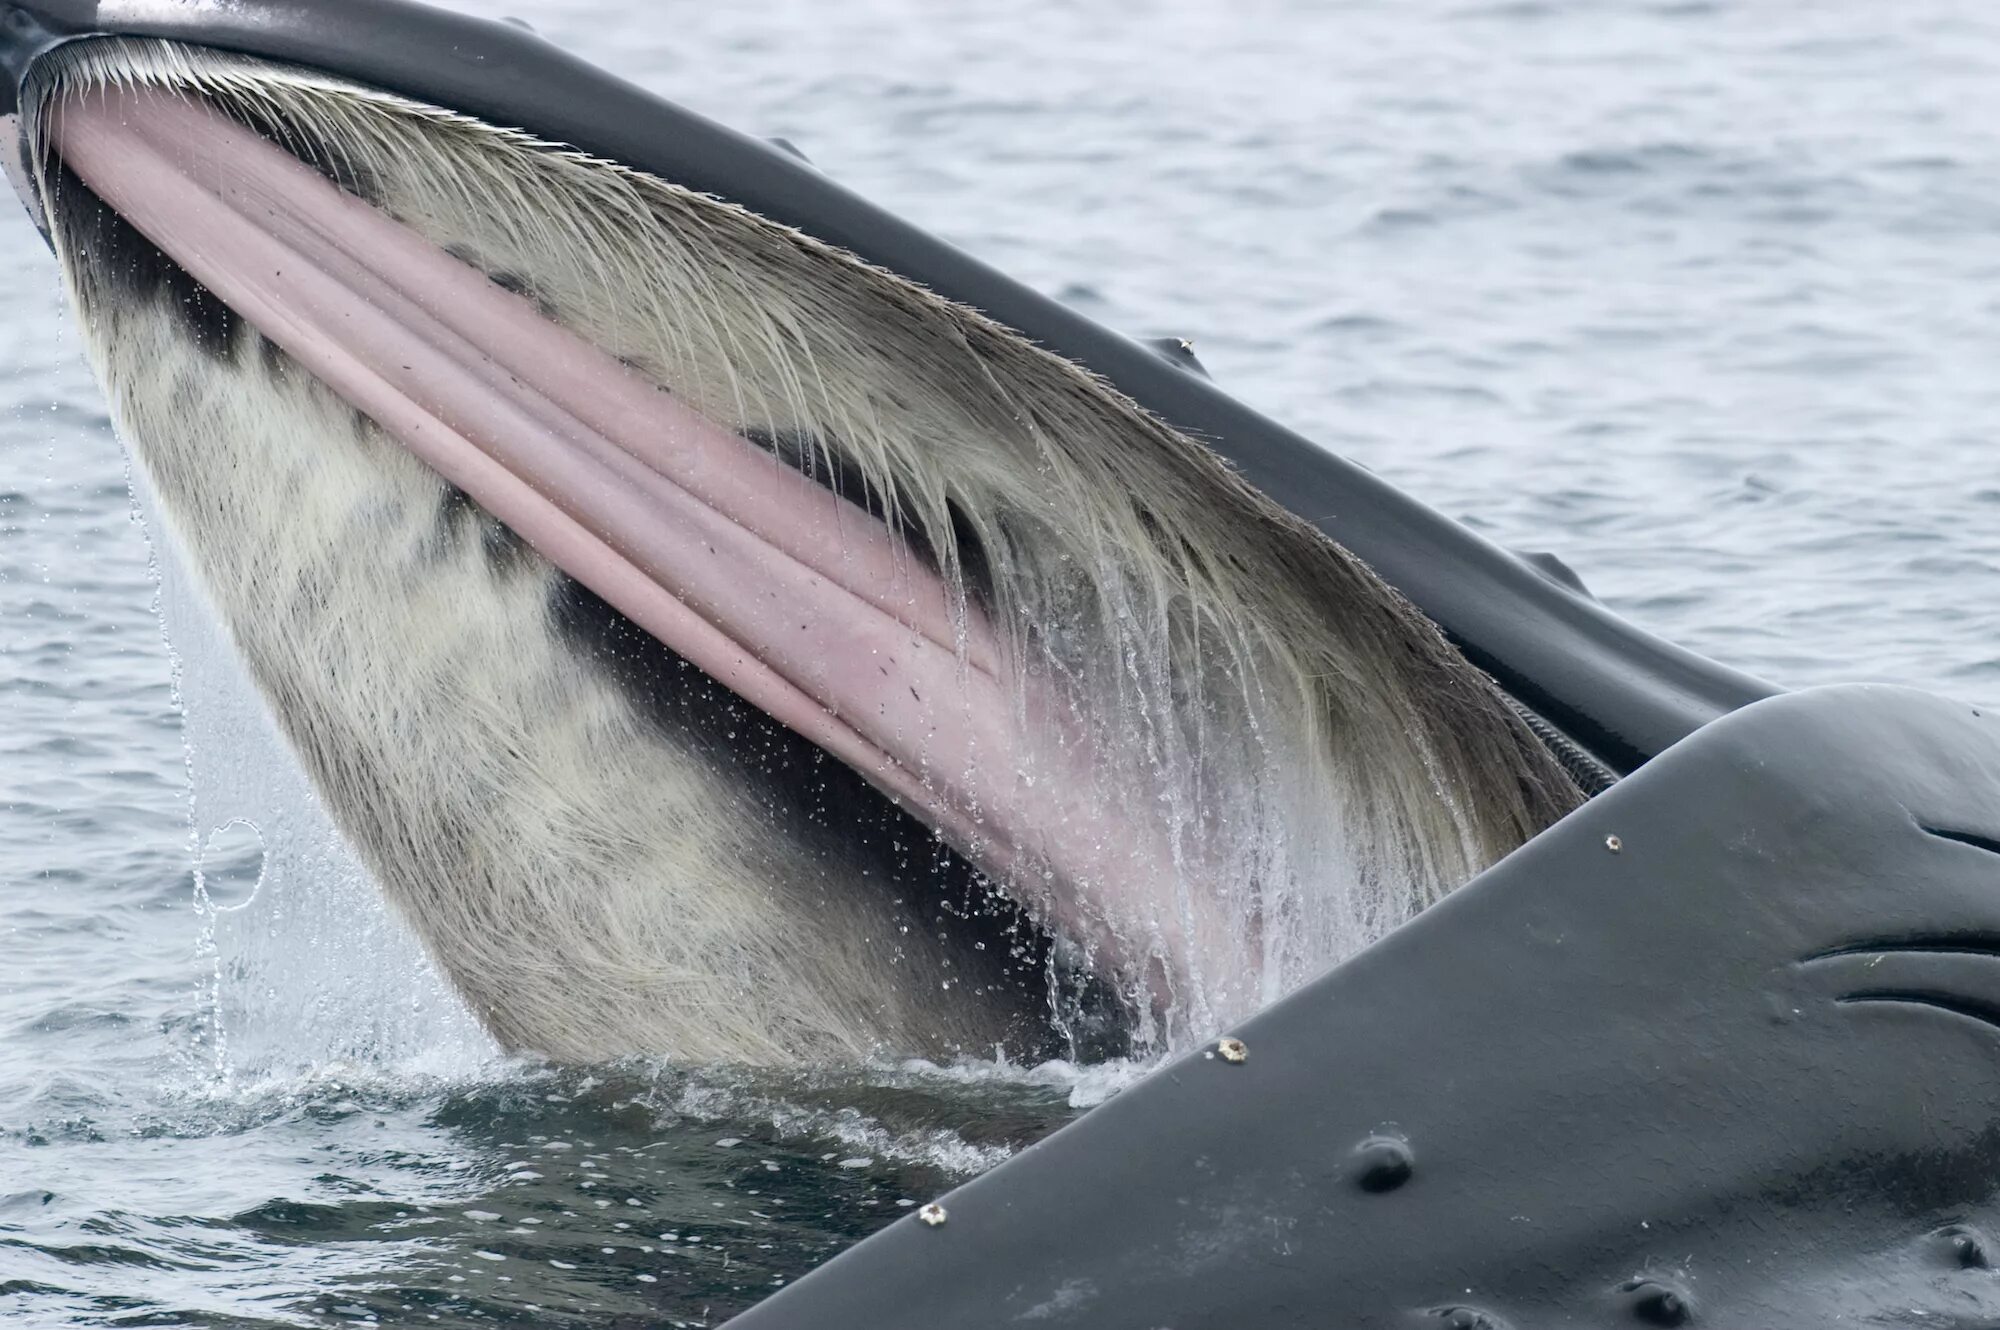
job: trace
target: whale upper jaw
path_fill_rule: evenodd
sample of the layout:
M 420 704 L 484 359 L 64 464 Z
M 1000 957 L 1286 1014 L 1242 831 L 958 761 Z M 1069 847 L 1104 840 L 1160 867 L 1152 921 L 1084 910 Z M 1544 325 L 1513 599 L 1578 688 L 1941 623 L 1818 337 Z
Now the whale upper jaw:
M 100 38 L 62 43 L 33 65 L 24 111 L 32 184 L 122 430 L 290 741 L 363 858 L 507 1043 L 573 1058 L 643 1050 L 762 1060 L 1042 1046 L 1012 1036 L 1038 1002 L 1061 1031 L 1105 988 L 1141 1043 L 1174 1045 L 1259 1006 L 1411 916 L 1574 805 L 1575 785 L 1502 694 L 1354 556 L 1243 484 L 1216 456 L 1082 369 L 973 310 L 728 201 L 486 121 L 321 72 L 159 39 Z
M 977 310 L 1110 381 L 1148 410 L 1210 444 L 1252 483 L 1309 522 L 1319 523 L 1419 608 L 1513 696 L 1618 772 L 1629 771 L 1705 722 L 1777 689 L 1634 629 L 1585 596 L 1241 404 L 1170 356 L 1097 325 L 859 198 L 785 149 L 730 130 L 603 73 L 513 24 L 492 22 L 400 0 L 29 0 L 0 12 L 0 115 L 8 114 L 34 62 L 62 44 L 92 34 L 164 38 L 310 67 L 565 144 L 742 205 Z

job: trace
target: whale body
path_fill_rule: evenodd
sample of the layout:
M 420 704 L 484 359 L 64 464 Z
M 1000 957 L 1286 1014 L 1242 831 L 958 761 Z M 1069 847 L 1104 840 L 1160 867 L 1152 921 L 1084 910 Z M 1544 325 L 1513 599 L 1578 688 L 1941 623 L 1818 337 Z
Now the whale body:
M 0 154 L 58 257 L 123 432 L 293 748 L 380 884 L 486 1023 L 510 1046 L 581 1060 L 638 1052 L 764 1063 L 926 1054 L 1179 1052 L 1152 1077 L 986 1176 L 917 1210 L 742 1317 L 744 1329 L 1039 1325 L 1119 1327 L 1942 1326 L 2000 1325 L 2000 1132 L 1995 1132 L 2000 742 L 1977 709 L 1896 689 L 1840 688 L 1791 695 L 1623 625 L 1557 563 L 1503 552 L 1227 397 L 1180 352 L 1106 331 L 864 203 L 799 160 L 605 77 L 524 33 L 393 0 L 38 0 L 0 15 Z

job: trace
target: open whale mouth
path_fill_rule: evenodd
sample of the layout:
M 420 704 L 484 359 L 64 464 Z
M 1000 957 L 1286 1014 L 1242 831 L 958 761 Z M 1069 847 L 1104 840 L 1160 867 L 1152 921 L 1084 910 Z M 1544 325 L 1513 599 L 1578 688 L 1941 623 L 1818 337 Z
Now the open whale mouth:
M 1090 797 L 1103 787 L 1079 722 L 998 638 L 984 605 L 884 512 L 789 465 L 816 463 L 722 425 L 546 314 L 535 301 L 385 213 L 288 150 L 198 98 L 161 87 L 103 85 L 55 100 L 45 119 L 48 146 L 65 169 L 199 286 L 189 299 L 218 301 L 559 569 L 673 652 L 764 714 L 841 761 L 993 879 L 1050 884 L 1033 900 L 1067 936 L 1085 935 L 1113 967 L 1133 964 L 1115 931 L 1064 906 L 1173 879 L 1176 853 L 1147 821 L 1119 817 Z M 1053 730 L 1056 741 L 1029 751 L 1028 734 Z
M 1052 750 L 1060 766 L 1037 776 L 1022 741 L 1024 712 L 1045 714 L 977 602 L 916 556 L 882 516 L 791 469 L 543 313 L 529 296 L 510 290 L 211 106 L 157 87 L 103 87 L 58 101 L 47 118 L 50 147 L 77 178 L 203 288 L 559 568 L 690 663 L 787 728 L 840 759 L 993 875 L 1015 877 L 1031 862 L 1063 881 L 1105 887 L 1172 874 L 1172 853 L 1105 810 L 1073 803 L 1093 782 L 1088 744 Z
M 970 311 L 756 214 L 623 167 L 325 75 L 166 41 L 74 41 L 40 62 L 22 97 L 34 187 L 127 432 L 208 574 L 227 564 L 241 587 L 221 610 L 338 816 L 440 953 L 524 928 L 517 913 L 444 898 L 433 880 L 467 860 L 536 879 L 554 918 L 642 870 L 667 880 L 700 878 L 684 835 L 629 823 L 741 820 L 741 804 L 703 787 L 717 749 L 783 740 L 832 758 L 989 884 L 1073 965 L 1112 984 L 1139 1019 L 1188 1032 L 1251 1009 L 1374 938 L 1565 812 L 1576 790 L 1494 687 L 1356 559 L 1250 491 L 1206 452 L 1081 370 Z M 443 775 L 349 722 L 363 705 L 455 727 L 502 781 L 549 783 L 504 710 L 549 689 L 524 675 L 492 695 L 360 698 L 438 682 L 403 672 L 359 607 L 255 583 L 253 541 L 307 540 L 277 505 L 313 497 L 258 492 L 256 446 L 224 468 L 201 457 L 191 402 L 309 470 L 352 445 L 328 434 L 301 383 L 338 404 L 612 614 L 763 718 L 758 739 L 724 707 L 676 747 L 673 791 L 579 849 L 567 830 L 413 825 L 360 788 L 375 781 L 429 801 Z M 828 813 L 754 796 L 756 827 L 709 831 L 702 888 L 667 889 L 657 927 L 671 931 L 691 894 L 734 947 L 805 897 L 797 863 L 747 842 L 809 840 Z M 578 936 L 568 962 L 677 1003 L 688 978 L 639 975 Z M 403 502 L 388 467 L 345 478 L 350 529 Z M 498 585 L 438 613 L 468 623 L 521 612 Z M 351 529 L 310 570 L 322 584 L 370 554 Z M 869 986 L 857 979 L 822 1023 L 859 1023 Z M 312 633 L 357 655 L 337 669 L 300 644 Z M 606 818 L 579 793 L 551 789 L 540 804 Z M 244 336 L 264 348 L 262 378 L 229 359 Z M 843 965 L 883 928 L 879 920 L 852 928 Z M 301 677 L 348 669 L 308 698 Z M 550 866 L 595 855 L 586 874 Z

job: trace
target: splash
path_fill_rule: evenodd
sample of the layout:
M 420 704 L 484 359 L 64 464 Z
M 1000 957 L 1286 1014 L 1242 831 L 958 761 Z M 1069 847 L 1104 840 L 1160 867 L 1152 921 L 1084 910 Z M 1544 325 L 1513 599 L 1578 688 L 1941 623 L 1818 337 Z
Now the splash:
M 465 1078 L 492 1061 L 497 1050 L 382 899 L 285 746 L 177 545 L 142 469 L 127 465 L 134 515 L 148 541 L 156 611 L 171 660 L 173 701 L 183 720 L 193 950 L 201 968 L 193 1019 L 174 1050 L 183 1076 L 197 1088 L 226 1095 L 256 1084 L 329 1067 L 420 1067 L 431 1076 Z

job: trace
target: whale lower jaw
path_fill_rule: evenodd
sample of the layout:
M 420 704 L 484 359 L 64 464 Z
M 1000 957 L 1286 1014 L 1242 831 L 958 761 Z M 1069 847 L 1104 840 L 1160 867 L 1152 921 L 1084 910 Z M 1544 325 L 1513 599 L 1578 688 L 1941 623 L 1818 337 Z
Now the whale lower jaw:
M 276 716 L 348 837 L 487 1023 L 508 1044 L 581 1060 L 643 1050 L 718 1061 L 1047 1050 L 1105 1024 L 1165 1044 L 1257 1006 L 1392 927 L 1574 805 L 1575 790 L 1494 689 L 1360 564 L 1240 486 L 1209 456 L 1082 373 L 971 314 L 740 210 L 462 118 L 294 71 L 162 44 L 89 42 L 64 50 L 30 102 L 55 242 L 122 427 Z

